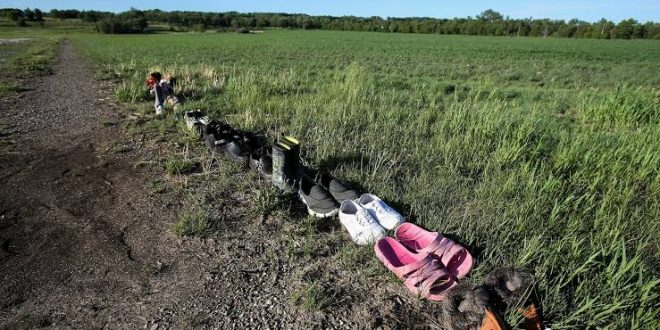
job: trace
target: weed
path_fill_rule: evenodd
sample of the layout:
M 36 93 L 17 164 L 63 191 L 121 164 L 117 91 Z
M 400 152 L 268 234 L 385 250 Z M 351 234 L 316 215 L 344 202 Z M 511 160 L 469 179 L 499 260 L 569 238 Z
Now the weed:
M 204 236 L 207 232 L 209 225 L 208 220 L 208 216 L 205 212 L 201 211 L 191 211 L 187 212 L 184 212 L 177 215 L 176 223 L 172 225 L 172 230 L 174 234 L 181 237 L 184 236 L 196 236 L 200 237 Z
M 176 155 L 167 159 L 165 163 L 165 168 L 168 175 L 178 175 L 190 173 L 196 168 L 196 164 L 189 160 L 181 156 Z
M 127 144 L 115 144 L 112 149 L 112 150 L 115 154 L 119 154 L 128 152 L 134 149 L 129 145 Z
M 291 300 L 293 304 L 300 306 L 304 309 L 310 311 L 322 311 L 336 303 L 337 298 L 337 294 L 328 289 L 318 282 L 312 281 L 313 282 L 306 283 L 300 290 L 296 291 L 291 294 Z
M 21 89 L 19 85 L 15 82 L 0 82 L 0 96 L 2 96 L 12 94 L 20 91 Z
M 151 193 L 156 194 L 161 194 L 167 191 L 167 185 L 165 181 L 161 180 L 154 180 L 153 182 L 152 180 L 152 185 L 150 191 Z
M 254 212 L 258 215 L 266 217 L 276 210 L 276 209 L 279 204 L 279 194 L 276 190 L 272 185 L 265 186 L 267 187 L 252 188 L 253 203 L 252 203 Z

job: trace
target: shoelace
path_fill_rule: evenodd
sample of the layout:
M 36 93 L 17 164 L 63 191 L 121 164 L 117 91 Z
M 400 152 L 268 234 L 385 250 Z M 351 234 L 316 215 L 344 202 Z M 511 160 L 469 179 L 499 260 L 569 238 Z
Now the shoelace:
M 366 226 L 374 222 L 373 221 L 373 220 L 369 213 L 363 210 L 360 210 L 356 215 L 356 219 L 359 224 L 363 226 Z
M 378 213 L 391 213 L 392 209 L 382 201 L 376 201 L 378 202 L 374 203 L 374 207 Z

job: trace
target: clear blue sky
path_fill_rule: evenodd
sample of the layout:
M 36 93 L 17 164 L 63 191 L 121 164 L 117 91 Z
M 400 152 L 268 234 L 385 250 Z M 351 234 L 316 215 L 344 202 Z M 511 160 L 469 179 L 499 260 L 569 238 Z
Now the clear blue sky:
M 444 0 L 333 0 L 322 1 L 302 0 L 255 0 L 251 1 L 231 0 L 159 0 L 155 1 L 115 0 L 0 0 L 0 7 L 39 8 L 43 10 L 60 9 L 98 10 L 119 12 L 134 7 L 140 9 L 159 9 L 167 11 L 179 10 L 223 12 L 227 11 L 250 12 L 278 12 L 341 16 L 345 15 L 393 17 L 423 16 L 445 18 L 475 16 L 485 9 L 493 9 L 514 18 L 524 18 L 528 17 L 539 18 L 567 19 L 576 18 L 588 21 L 596 21 L 603 17 L 616 22 L 631 17 L 643 22 L 648 21 L 660 21 L 660 0 L 636 0 L 632 1 L 620 0 L 585 1 L 581 0 L 539 0 L 523 1 L 519 0 L 499 1 L 471 0 L 448 1 Z

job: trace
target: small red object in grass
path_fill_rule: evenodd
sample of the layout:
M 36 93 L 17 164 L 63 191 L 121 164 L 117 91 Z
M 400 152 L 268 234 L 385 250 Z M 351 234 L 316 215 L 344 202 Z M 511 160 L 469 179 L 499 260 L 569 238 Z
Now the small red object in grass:
M 145 82 L 149 87 L 153 87 L 157 82 L 154 78 L 155 77 L 149 77 Z

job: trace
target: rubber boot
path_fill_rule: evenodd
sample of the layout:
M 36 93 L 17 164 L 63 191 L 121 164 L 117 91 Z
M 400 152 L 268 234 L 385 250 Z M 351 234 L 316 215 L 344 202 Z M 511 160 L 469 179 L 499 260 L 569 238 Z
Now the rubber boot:
M 288 192 L 293 192 L 295 191 L 297 179 L 300 171 L 299 166 L 300 145 L 298 141 L 294 138 L 287 136 L 275 144 L 272 149 L 272 181 L 274 186 L 283 191 Z
M 289 167 L 290 151 L 290 147 L 285 144 L 279 142 L 274 144 L 272 148 L 272 182 L 275 187 L 285 192 L 294 192 L 294 179 L 290 175 Z
M 288 146 L 290 151 L 287 154 L 287 173 L 290 178 L 294 179 L 294 182 L 298 182 L 302 171 L 300 164 L 300 144 L 298 140 L 290 136 L 286 136 L 279 141 Z

